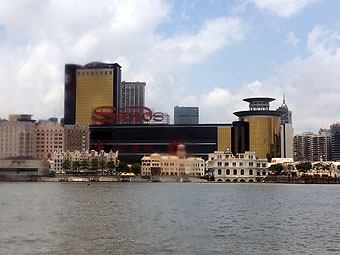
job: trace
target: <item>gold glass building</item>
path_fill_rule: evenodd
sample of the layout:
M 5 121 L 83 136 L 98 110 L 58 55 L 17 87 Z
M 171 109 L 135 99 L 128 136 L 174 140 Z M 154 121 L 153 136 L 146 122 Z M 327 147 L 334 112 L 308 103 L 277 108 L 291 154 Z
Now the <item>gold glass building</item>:
M 280 111 L 269 110 L 269 102 L 276 100 L 272 98 L 248 98 L 243 100 L 249 103 L 249 111 L 243 111 L 235 112 L 234 114 L 239 117 L 239 121 L 248 123 L 249 127 L 249 150 L 255 152 L 257 157 L 262 158 L 266 158 L 270 159 L 274 157 L 280 157 L 280 116 L 284 113 Z
M 109 106 L 118 108 L 119 100 L 119 94 L 121 79 L 121 67 L 117 64 L 109 64 L 97 62 L 93 62 L 83 66 L 69 64 L 65 65 L 65 79 L 64 124 L 73 125 L 73 124 L 86 125 L 91 125 L 100 124 L 92 119 L 94 109 L 101 106 Z

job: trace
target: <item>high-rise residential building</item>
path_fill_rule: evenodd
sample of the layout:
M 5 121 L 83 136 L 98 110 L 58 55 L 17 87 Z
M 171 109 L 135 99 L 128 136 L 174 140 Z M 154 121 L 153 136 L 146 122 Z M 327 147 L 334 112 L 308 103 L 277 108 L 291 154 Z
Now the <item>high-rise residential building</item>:
M 62 151 L 64 143 L 64 128 L 57 122 L 41 120 L 37 123 L 36 134 L 36 152 L 38 158 L 47 159 L 52 159 L 54 151 Z
M 239 121 L 250 127 L 248 127 L 249 133 L 249 146 L 248 150 L 255 152 L 257 157 L 262 158 L 268 158 L 268 159 L 281 156 L 280 147 L 280 117 L 283 113 L 280 111 L 274 110 L 270 110 L 270 102 L 276 100 L 272 98 L 247 98 L 243 100 L 249 103 L 249 111 L 244 111 L 234 112 L 235 115 L 239 117 Z M 237 142 L 242 140 L 242 136 L 248 134 L 237 133 L 237 137 L 233 137 L 232 141 L 233 140 Z
M 36 127 L 33 120 L 30 119 L 32 115 L 22 114 L 23 115 L 18 115 L 14 118 L 8 118 L 14 121 L 0 120 L 0 158 L 26 157 L 30 157 L 32 158 L 36 157 Z
M 340 122 L 338 122 L 330 126 L 331 134 L 331 140 L 332 156 L 332 160 L 337 161 L 339 161 L 340 159 Z
M 319 160 L 327 161 L 331 160 L 331 135 L 330 130 L 320 129 L 317 135 L 311 132 L 305 132 L 299 135 L 294 135 L 294 156 L 295 160 L 300 161 L 321 161 Z
M 116 63 L 109 63 L 93 62 L 83 66 L 71 64 L 65 64 L 65 88 L 64 111 L 64 124 L 69 125 L 78 124 L 82 125 L 97 124 L 101 124 L 93 119 L 93 111 L 97 108 L 102 106 L 109 107 L 99 110 L 102 111 L 108 110 L 118 115 L 119 102 L 121 77 L 121 66 Z
M 284 95 L 282 105 L 276 110 L 284 113 L 280 116 L 280 121 L 281 127 L 280 126 L 281 145 L 281 158 L 293 158 L 293 135 L 292 116 L 292 112 L 289 110 L 287 105 L 285 101 L 285 97 Z
M 88 151 L 89 149 L 89 142 L 90 138 L 89 127 L 88 125 L 81 125 L 75 124 L 77 125 L 65 125 L 64 128 L 64 150 L 65 152 L 70 151 L 72 152 L 77 150 L 78 151 L 82 152 L 83 151 Z
M 123 81 L 122 83 L 121 81 L 120 96 L 120 102 L 119 104 L 120 112 L 123 113 L 131 112 L 131 109 L 140 116 L 145 112 L 142 108 L 134 108 L 140 106 L 144 107 L 145 105 L 145 89 L 146 83 L 137 81 L 138 82 L 129 82 Z M 135 118 L 132 119 L 128 119 L 128 121 L 121 121 L 120 124 L 143 124 L 143 120 L 142 119 L 138 120 Z
M 199 107 L 181 107 L 178 106 L 174 107 L 174 124 L 180 125 L 183 124 L 199 124 Z

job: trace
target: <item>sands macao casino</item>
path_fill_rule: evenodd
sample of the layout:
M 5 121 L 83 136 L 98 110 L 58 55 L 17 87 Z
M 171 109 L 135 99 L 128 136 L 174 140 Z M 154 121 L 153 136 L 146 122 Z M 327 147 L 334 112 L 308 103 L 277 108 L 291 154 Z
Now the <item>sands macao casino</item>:
M 154 153 L 175 155 L 178 144 L 185 144 L 188 157 L 201 157 L 207 161 L 209 154 L 215 151 L 225 151 L 229 149 L 235 155 L 248 151 L 255 152 L 257 158 L 268 159 L 280 156 L 280 118 L 282 112 L 270 109 L 269 103 L 276 99 L 270 98 L 248 98 L 243 100 L 249 103 L 249 110 L 233 113 L 240 119 L 231 123 L 201 124 L 185 124 L 177 125 L 162 122 L 166 114 L 154 111 L 144 105 L 144 99 L 127 106 L 122 104 L 123 98 L 128 96 L 121 93 L 121 66 L 117 64 L 110 64 L 95 62 L 82 66 L 70 64 L 65 65 L 65 93 L 64 124 L 75 124 L 90 125 L 90 145 L 92 149 L 103 149 L 107 151 L 119 151 L 119 159 L 130 163 L 139 162 L 143 156 L 150 155 Z M 139 98 L 143 98 L 144 94 L 135 90 Z

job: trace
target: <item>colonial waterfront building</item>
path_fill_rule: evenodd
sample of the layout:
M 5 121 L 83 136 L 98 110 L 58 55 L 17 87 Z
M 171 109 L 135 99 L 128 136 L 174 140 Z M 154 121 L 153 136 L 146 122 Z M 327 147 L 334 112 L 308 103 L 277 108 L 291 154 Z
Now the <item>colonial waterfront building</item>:
M 33 120 L 30 119 L 32 115 L 23 114 L 19 115 L 15 115 L 15 117 L 11 118 L 14 121 L 0 120 L 0 158 L 15 157 L 36 157 L 36 127 Z
M 255 182 L 262 181 L 268 174 L 267 159 L 257 159 L 255 153 L 247 151 L 244 153 L 238 153 L 234 156 L 231 151 L 228 150 L 224 152 L 218 151 L 209 154 L 208 165 L 209 172 L 212 172 L 216 182 Z
M 155 153 L 148 156 L 144 156 L 141 161 L 141 175 L 148 176 L 146 175 L 151 175 L 152 168 L 160 168 L 160 176 L 181 176 L 185 175 L 190 176 L 204 176 L 205 172 L 204 159 L 191 157 L 183 160 L 180 159 L 176 156 L 166 155 L 162 155 Z
M 64 128 L 58 122 L 52 121 L 41 120 L 37 123 L 36 134 L 36 147 L 37 157 L 44 159 L 52 159 L 54 151 L 62 151 L 64 143 Z
M 197 177 L 205 175 L 205 164 L 204 159 L 192 157 L 186 158 L 186 153 L 184 144 L 177 145 L 177 155 L 161 155 L 157 153 L 152 154 L 149 156 L 144 156 L 141 161 L 141 175 L 151 175 L 154 170 L 158 170 L 161 176 L 195 176 Z
M 98 161 L 103 160 L 107 163 L 111 161 L 113 161 L 117 167 L 118 163 L 118 154 L 111 151 L 107 153 L 106 154 L 103 150 L 99 152 L 98 152 L 94 150 L 88 151 L 82 151 L 82 152 L 76 150 L 76 151 L 72 152 L 56 151 L 54 153 L 53 160 L 51 166 L 51 171 L 57 173 L 61 173 L 65 171 L 62 167 L 63 162 L 67 159 L 69 160 L 71 164 L 71 168 L 68 170 L 72 170 L 72 167 L 73 163 L 77 161 L 79 164 L 82 160 L 86 160 L 90 163 L 93 159 L 97 159 Z M 80 169 L 73 169 L 73 171 L 78 170 Z

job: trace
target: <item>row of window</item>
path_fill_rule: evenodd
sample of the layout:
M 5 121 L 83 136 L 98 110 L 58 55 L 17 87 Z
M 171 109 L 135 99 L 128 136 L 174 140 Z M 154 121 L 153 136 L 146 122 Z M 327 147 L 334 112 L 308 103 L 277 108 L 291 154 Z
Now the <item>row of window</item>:
M 112 71 L 90 71 L 92 72 L 86 71 L 78 71 L 78 75 L 100 75 L 98 74 L 103 75 L 112 75 Z
M 230 175 L 231 173 L 230 169 L 226 169 L 228 170 L 225 170 L 225 175 Z M 219 169 L 218 168 L 217 175 L 222 175 L 222 171 L 223 170 Z M 236 169 L 233 170 L 233 175 L 238 175 L 238 170 Z M 245 175 L 245 170 L 243 169 L 240 170 L 240 175 Z M 249 175 L 254 175 L 254 170 L 250 169 L 249 171 Z M 261 174 L 261 172 L 259 171 L 257 171 L 257 176 L 260 176 Z M 262 175 L 267 175 L 266 171 L 262 171 Z
M 235 166 L 237 166 L 237 162 L 231 162 L 231 164 L 228 163 L 230 162 L 224 162 L 224 166 L 227 167 L 230 165 L 231 166 L 237 167 Z M 221 161 L 217 162 L 217 166 L 223 167 L 221 166 L 223 166 L 223 162 L 219 162 Z M 248 165 L 249 167 L 253 167 L 254 166 L 254 162 L 249 162 Z M 261 167 L 261 163 L 256 163 L 256 167 Z M 244 162 L 239 162 L 239 166 L 242 167 Z M 262 163 L 262 167 L 266 167 L 267 166 L 266 163 Z

